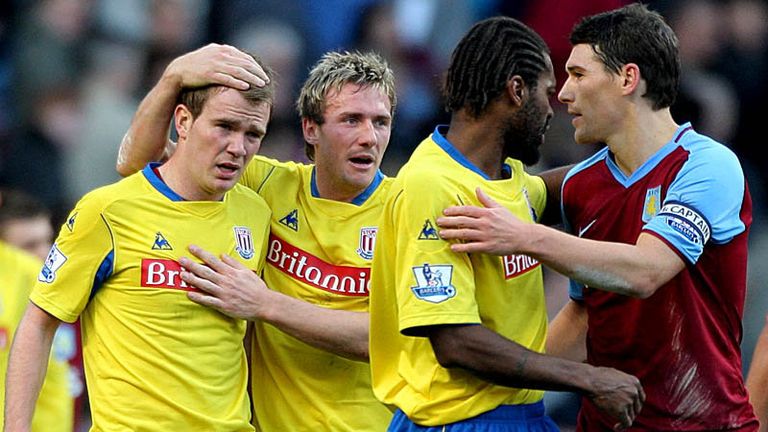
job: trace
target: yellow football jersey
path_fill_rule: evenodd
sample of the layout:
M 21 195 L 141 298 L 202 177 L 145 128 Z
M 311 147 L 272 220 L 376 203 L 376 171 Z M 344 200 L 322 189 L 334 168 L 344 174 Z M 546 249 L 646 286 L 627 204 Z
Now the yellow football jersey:
M 359 311 L 368 311 L 369 270 L 383 198 L 391 182 L 382 175 L 377 176 L 372 185 L 351 203 L 341 202 L 319 198 L 313 178 L 313 166 L 293 163 L 283 163 L 257 156 L 249 165 L 241 182 L 258 192 L 272 208 L 271 230 L 264 274 L 265 283 L 272 289 L 326 308 Z M 292 431 L 377 432 L 385 430 L 391 418 L 391 412 L 374 397 L 371 386 L 369 364 L 353 361 L 308 345 L 267 324 L 256 322 L 252 359 L 253 403 L 257 429 L 268 432 Z
M 475 190 L 479 186 L 490 196 L 522 219 L 533 222 L 544 208 L 546 196 L 543 180 L 525 173 L 519 160 L 506 159 L 510 178 L 492 181 L 460 153 L 436 130 L 432 136 L 421 143 L 399 173 L 389 192 L 382 214 L 371 278 L 370 354 L 374 391 L 378 398 L 401 409 L 413 421 L 424 426 L 435 426 L 463 420 L 493 409 L 502 404 L 527 404 L 542 400 L 543 392 L 495 385 L 463 370 L 442 368 L 437 361 L 428 338 L 419 336 L 418 327 L 447 324 L 481 324 L 501 335 L 537 352 L 543 352 L 547 325 L 541 264 L 526 256 L 497 256 L 482 254 L 458 254 L 449 250 L 450 243 L 439 238 L 435 220 L 451 205 L 480 205 Z
M 0 406 L 4 405 L 5 379 L 13 336 L 27 306 L 30 292 L 42 265 L 38 259 L 1 241 L 0 242 L 0 374 Z M 67 432 L 73 430 L 74 399 L 70 392 L 68 359 L 58 354 L 68 339 L 65 334 L 57 332 L 46 375 L 35 409 L 32 426 L 34 432 L 52 431 Z M 0 412 L 0 426 L 2 422 L 4 413 Z
M 261 271 L 264 260 L 270 212 L 263 200 L 254 193 L 239 185 L 225 195 L 222 201 L 184 201 L 162 182 L 150 165 L 142 171 L 112 185 L 95 190 L 82 198 L 64 224 L 39 276 L 30 299 L 41 308 L 67 323 L 81 317 L 84 360 L 94 430 L 172 431 L 189 430 L 252 431 L 247 391 L 248 375 L 244 346 L 245 323 L 189 301 L 185 294 L 190 288 L 180 278 L 179 257 L 190 256 L 186 248 L 194 243 L 211 252 L 230 255 L 255 271 Z

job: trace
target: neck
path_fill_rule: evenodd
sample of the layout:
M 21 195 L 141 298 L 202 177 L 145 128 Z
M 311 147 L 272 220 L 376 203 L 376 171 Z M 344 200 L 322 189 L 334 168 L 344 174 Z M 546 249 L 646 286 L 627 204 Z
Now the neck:
M 671 115 L 669 108 L 656 111 L 647 110 L 633 113 L 626 117 L 623 125 L 617 129 L 617 133 L 606 139 L 606 144 L 614 155 L 617 165 L 626 175 L 630 175 L 635 171 L 654 154 L 671 140 L 678 127 Z
M 320 198 L 342 202 L 350 203 L 366 189 L 370 184 L 360 187 L 341 181 L 334 181 L 334 176 L 321 170 L 315 164 L 315 184 L 317 192 Z
M 179 162 L 179 157 L 171 157 L 167 162 L 159 167 L 159 171 L 163 181 L 172 191 L 187 201 L 217 201 L 223 199 L 223 193 L 213 195 L 193 186 L 189 179 L 191 178 L 190 173 L 185 170 L 185 165 Z
M 504 144 L 498 128 L 488 122 L 481 122 L 462 111 L 458 111 L 452 115 L 448 132 L 445 137 L 459 152 L 487 175 L 491 179 L 496 180 L 502 178 L 502 169 L 504 158 Z

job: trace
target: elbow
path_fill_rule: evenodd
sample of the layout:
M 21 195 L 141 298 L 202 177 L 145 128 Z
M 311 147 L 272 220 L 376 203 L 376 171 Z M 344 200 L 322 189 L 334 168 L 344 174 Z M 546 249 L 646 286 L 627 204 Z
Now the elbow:
M 477 352 L 476 345 L 472 342 L 475 337 L 475 330 L 483 326 L 475 325 L 458 325 L 456 326 L 447 325 L 443 326 L 435 326 L 428 329 L 428 335 L 434 356 L 441 367 L 448 369 L 455 368 L 463 368 L 468 369 L 473 360 L 473 353 Z
M 434 355 L 439 365 L 444 368 L 448 369 L 460 367 L 463 367 L 464 363 L 460 357 L 462 351 L 449 342 L 447 344 L 443 341 L 432 339 L 431 343 Z
M 131 174 L 131 172 L 126 165 L 126 164 L 121 161 L 118 161 L 115 166 L 116 170 L 121 177 L 125 177 Z
M 448 369 L 454 368 L 460 366 L 459 360 L 449 352 L 445 352 L 444 350 L 434 349 L 433 350 L 437 361 L 441 367 Z
M 353 360 L 364 362 L 370 362 L 369 351 L 369 347 L 367 339 L 365 342 L 358 345 L 351 354 L 350 357 Z
M 639 299 L 646 299 L 652 296 L 655 291 L 656 290 L 652 290 L 645 288 L 638 288 L 628 293 L 628 296 Z
M 630 283 L 627 291 L 625 294 L 631 297 L 639 299 L 646 299 L 650 297 L 661 287 L 662 283 L 652 276 L 649 276 Z
M 648 269 L 639 274 L 633 284 L 633 297 L 641 299 L 646 299 L 652 296 L 658 290 L 672 280 L 680 272 L 680 268 L 675 267 L 670 269 L 658 268 Z
M 138 170 L 131 166 L 129 162 L 125 157 L 123 153 L 123 148 L 124 142 L 119 149 L 118 156 L 115 167 L 116 170 L 121 177 L 126 177 L 132 174 Z

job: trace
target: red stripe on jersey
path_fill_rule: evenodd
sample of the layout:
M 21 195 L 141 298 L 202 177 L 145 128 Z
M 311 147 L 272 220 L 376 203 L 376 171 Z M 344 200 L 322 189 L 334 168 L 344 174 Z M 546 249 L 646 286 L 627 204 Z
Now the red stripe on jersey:
M 505 255 L 502 260 L 506 280 L 526 273 L 540 266 L 540 262 L 526 255 Z
M 173 260 L 161 259 L 142 259 L 141 268 L 141 286 L 143 287 L 176 289 L 186 291 L 198 291 L 194 288 L 189 286 L 181 279 L 180 274 L 183 269 L 178 262 Z
M 368 296 L 369 292 L 370 268 L 333 265 L 301 249 L 294 246 L 273 234 L 269 236 L 269 248 L 266 261 L 270 264 L 296 280 L 322 290 L 339 295 L 350 296 Z

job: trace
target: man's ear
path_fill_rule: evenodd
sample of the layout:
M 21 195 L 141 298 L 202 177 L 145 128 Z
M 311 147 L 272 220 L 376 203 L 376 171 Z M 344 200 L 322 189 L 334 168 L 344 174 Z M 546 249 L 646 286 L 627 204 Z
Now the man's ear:
M 518 106 L 522 106 L 527 95 L 527 88 L 523 79 L 518 75 L 516 75 L 507 80 L 506 87 L 507 93 L 511 100 L 514 105 Z
M 190 129 L 194 121 L 194 117 L 187 107 L 183 104 L 178 104 L 174 112 L 174 121 L 179 140 L 186 140 Z
M 304 140 L 311 145 L 315 146 L 318 141 L 318 136 L 320 125 L 313 120 L 306 118 L 302 118 L 302 128 L 303 132 Z
M 619 72 L 619 79 L 621 80 L 622 94 L 624 95 L 628 95 L 636 91 L 640 85 L 642 78 L 638 64 L 632 63 L 628 63 L 623 66 Z

